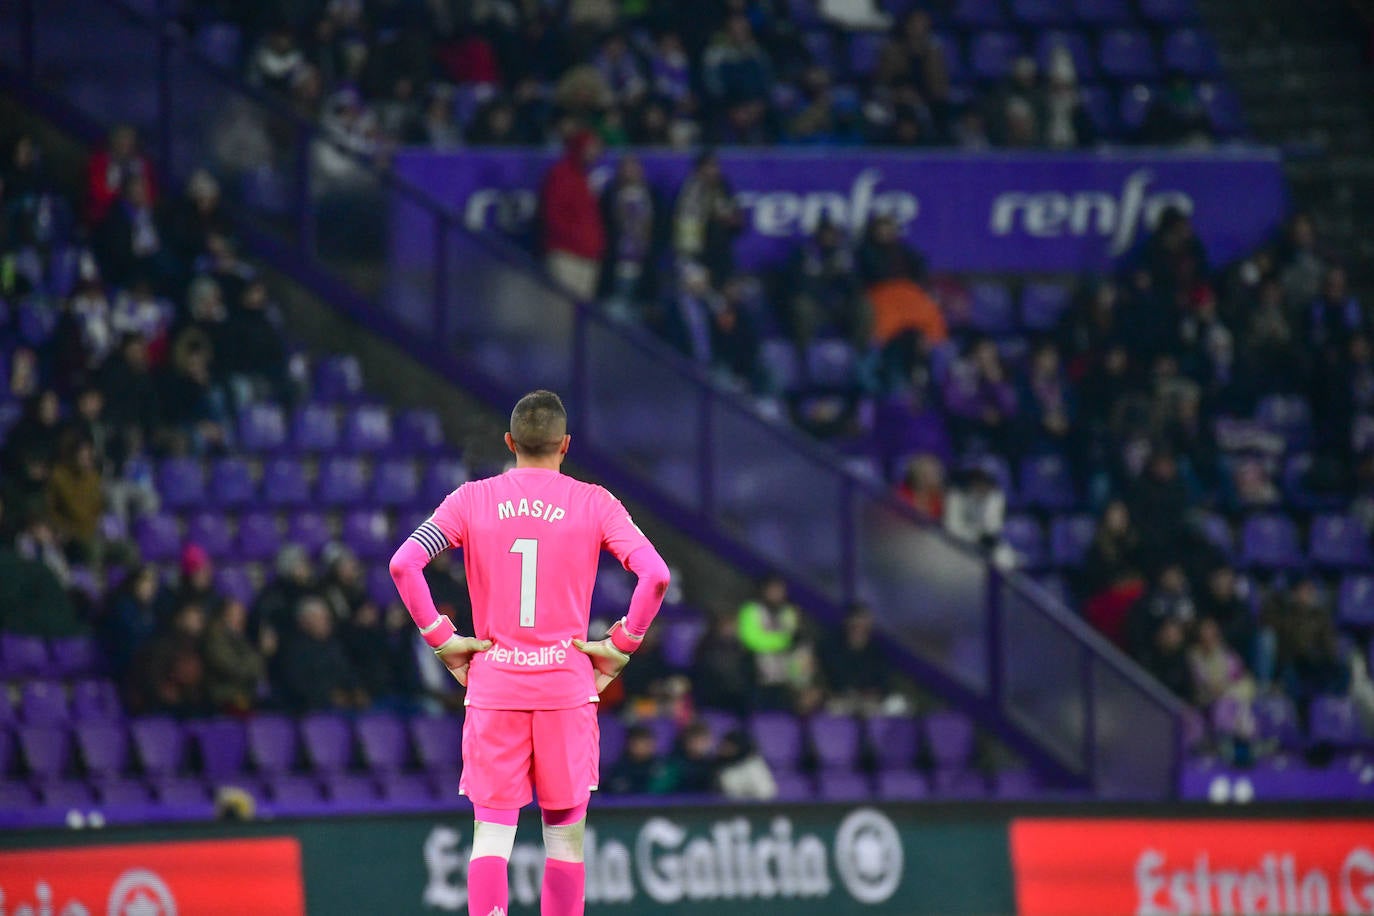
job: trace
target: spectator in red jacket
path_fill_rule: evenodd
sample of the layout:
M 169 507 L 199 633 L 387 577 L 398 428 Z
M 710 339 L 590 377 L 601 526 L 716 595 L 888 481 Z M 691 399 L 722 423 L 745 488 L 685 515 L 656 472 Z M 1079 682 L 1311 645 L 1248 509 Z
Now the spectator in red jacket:
M 133 127 L 128 125 L 120 125 L 111 130 L 106 148 L 93 154 L 88 165 L 87 195 L 88 207 L 87 217 L 91 225 L 99 224 L 126 187 L 130 177 L 141 174 L 147 194 L 147 203 L 151 206 L 156 204 L 157 188 L 151 164 L 146 156 L 140 151 L 138 137 Z
M 603 220 L 598 201 L 589 182 L 588 167 L 601 153 L 601 142 L 590 130 L 578 129 L 567 138 L 564 155 L 550 170 L 545 179 L 541 194 L 541 210 L 544 248 L 548 269 L 558 283 L 581 300 L 592 299 L 596 290 L 601 262 L 606 246 Z

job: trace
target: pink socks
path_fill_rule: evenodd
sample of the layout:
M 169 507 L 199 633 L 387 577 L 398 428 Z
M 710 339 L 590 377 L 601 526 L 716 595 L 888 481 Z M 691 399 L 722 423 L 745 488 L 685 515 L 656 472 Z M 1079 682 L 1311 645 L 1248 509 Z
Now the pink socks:
M 541 916 L 583 916 L 585 904 L 585 866 L 583 862 L 570 862 L 546 858 L 541 893 Z
M 508 859 L 498 856 L 486 856 L 470 860 L 468 872 L 468 916 L 506 916 L 508 905 Z

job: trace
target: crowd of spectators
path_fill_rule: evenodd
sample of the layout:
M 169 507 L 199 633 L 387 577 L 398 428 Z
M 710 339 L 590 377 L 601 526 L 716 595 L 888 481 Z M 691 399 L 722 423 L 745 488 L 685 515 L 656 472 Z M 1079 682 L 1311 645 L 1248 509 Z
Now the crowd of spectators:
M 233 21 L 242 31 L 241 49 L 233 54 L 250 83 L 287 101 L 300 114 L 318 120 L 331 140 L 350 151 L 384 160 L 388 150 L 407 144 L 448 150 L 465 145 L 549 145 L 579 126 L 593 130 L 605 144 L 686 147 L 698 144 L 864 144 L 920 146 L 1076 148 L 1090 146 L 1104 135 L 1103 112 L 1091 117 L 1079 84 L 1081 61 L 1068 43 L 1045 54 L 1012 53 L 1005 64 L 967 77 L 954 36 L 934 30 L 950 14 L 953 3 L 901 4 L 895 15 L 862 5 L 752 0 L 715 0 L 686 4 L 664 0 L 569 0 L 555 3 L 518 0 L 395 2 L 340 0 L 288 4 L 202 0 L 184 11 L 189 23 Z M 1169 72 L 1167 84 L 1125 137 L 1147 143 L 1207 143 L 1213 130 L 1192 79 Z

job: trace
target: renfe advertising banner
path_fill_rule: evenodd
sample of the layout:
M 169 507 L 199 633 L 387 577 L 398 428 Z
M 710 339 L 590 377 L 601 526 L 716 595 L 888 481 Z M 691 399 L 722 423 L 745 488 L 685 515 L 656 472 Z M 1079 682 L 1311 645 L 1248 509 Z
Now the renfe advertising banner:
M 741 267 L 757 270 L 777 263 L 825 216 L 859 233 L 874 213 L 890 213 L 899 220 L 909 241 L 926 253 L 936 271 L 980 271 L 1075 272 L 1102 269 L 1137 244 L 1164 208 L 1175 205 L 1191 213 L 1199 235 L 1216 264 L 1242 256 L 1266 240 L 1284 214 L 1286 199 L 1279 158 L 1266 151 L 1226 151 L 1209 154 L 1131 153 L 1015 154 L 913 154 L 857 151 L 795 152 L 730 150 L 719 153 L 723 171 L 734 188 L 746 222 L 737 250 Z M 451 207 L 469 229 L 527 237 L 537 211 L 537 188 L 555 157 L 547 152 L 497 151 L 448 153 L 406 152 L 395 157 L 395 172 Z M 406 269 L 417 252 L 429 251 L 434 227 L 418 208 L 401 202 L 392 215 L 392 254 L 396 267 Z M 642 152 L 646 173 L 665 205 L 670 205 L 690 168 L 691 157 L 680 153 Z M 593 170 L 593 182 L 599 189 L 612 175 L 616 157 L 609 153 Z
M 1240 820 L 1055 820 L 1023 819 L 1014 821 L 1009 832 L 1018 913 L 1022 916 L 1201 916 L 1374 914 L 1374 821 Z
M 0 852 L 0 912 L 12 916 L 207 916 L 305 916 L 305 902 L 300 846 L 295 838 L 270 838 L 115 844 Z

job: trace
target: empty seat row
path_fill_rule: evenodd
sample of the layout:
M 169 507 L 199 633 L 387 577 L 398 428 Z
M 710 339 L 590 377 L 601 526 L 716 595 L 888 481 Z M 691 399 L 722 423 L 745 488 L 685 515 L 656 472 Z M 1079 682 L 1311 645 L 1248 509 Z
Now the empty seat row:
M 105 720 L 120 717 L 123 709 L 114 683 L 106 679 L 92 679 L 76 681 L 69 686 L 61 681 L 50 679 L 51 671 L 48 677 L 32 677 L 13 687 L 0 684 L 0 726 L 16 723 L 43 725 L 66 723 L 70 720 Z
M 11 633 L 0 633 L 0 680 L 10 680 L 22 677 L 71 678 L 92 674 L 100 669 L 102 660 L 94 640 L 87 636 L 80 636 L 46 639 L 42 637 Z
M 389 408 L 378 405 L 356 405 L 339 410 L 327 403 L 308 403 L 297 408 L 291 417 L 277 404 L 260 403 L 246 406 L 238 418 L 239 444 L 250 452 L 276 452 L 285 451 L 325 453 L 335 451 L 369 454 L 386 452 L 426 455 L 443 448 L 443 434 L 437 414 L 427 410 L 406 410 L 394 418 Z
M 233 517 L 212 511 L 193 514 L 183 523 L 174 516 L 162 514 L 151 515 L 138 520 L 134 527 L 134 539 L 144 560 L 153 563 L 170 562 L 178 557 L 185 543 L 193 543 L 202 547 L 218 560 L 226 562 L 260 561 L 270 559 L 287 543 L 297 544 L 313 554 L 330 541 L 340 541 L 352 549 L 361 559 L 374 560 L 388 556 L 402 539 L 430 514 L 438 499 L 428 509 L 404 511 L 395 517 L 379 509 L 355 509 L 344 512 L 336 524 L 326 514 L 305 510 L 283 516 L 269 512 L 249 512 Z

